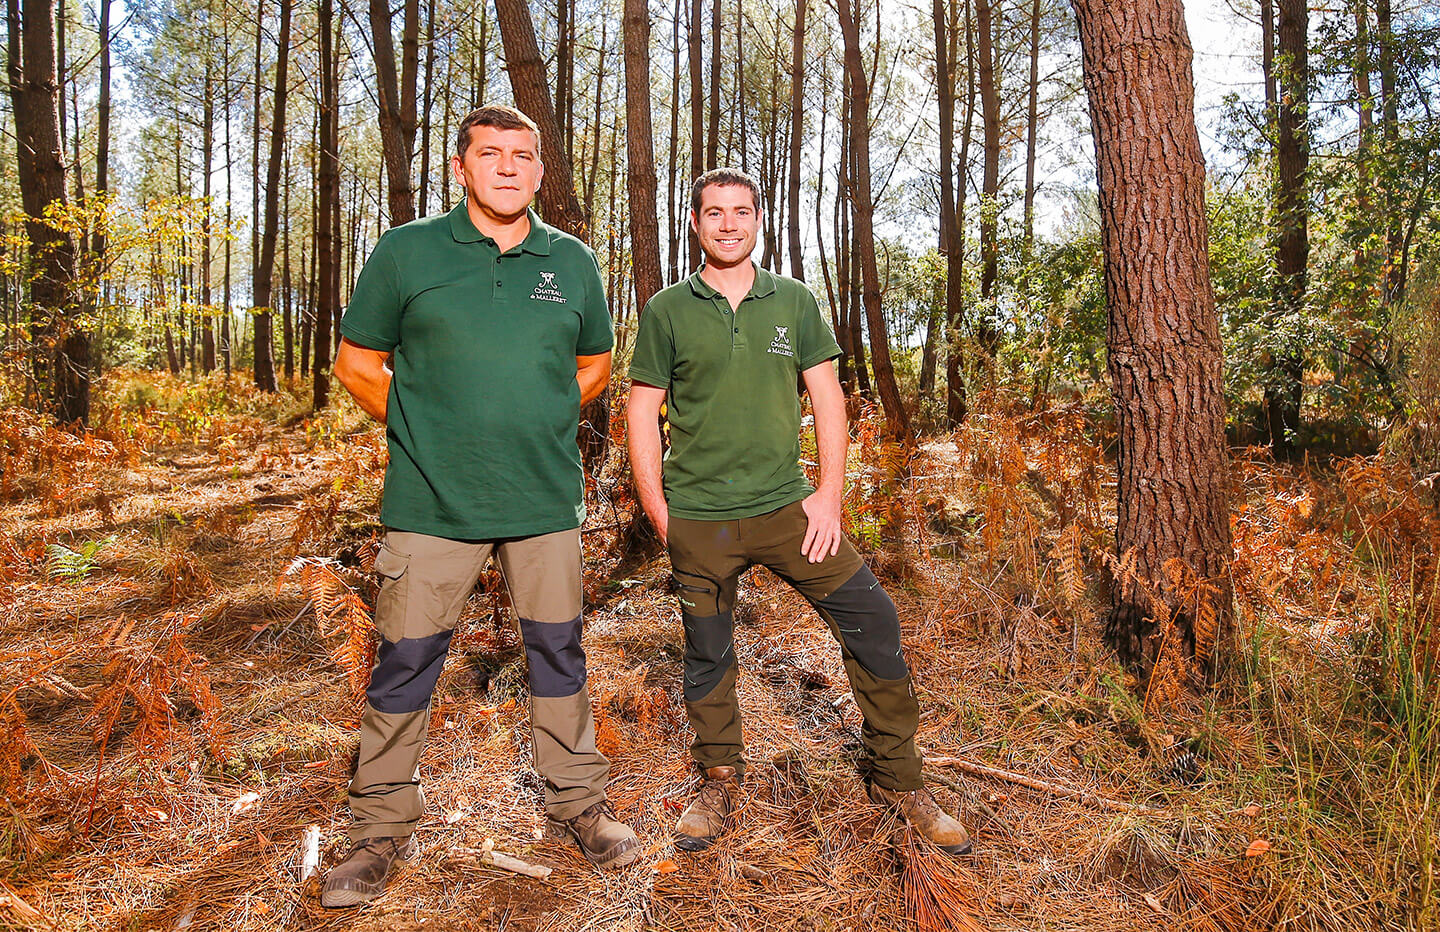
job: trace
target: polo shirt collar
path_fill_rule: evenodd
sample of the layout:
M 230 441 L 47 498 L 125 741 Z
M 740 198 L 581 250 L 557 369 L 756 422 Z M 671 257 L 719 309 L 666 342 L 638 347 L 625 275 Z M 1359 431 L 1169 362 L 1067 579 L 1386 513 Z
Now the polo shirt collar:
M 467 201 L 463 199 L 449 212 L 449 223 L 452 236 L 456 242 L 463 243 L 483 242 L 494 243 L 492 238 L 480 232 L 475 226 L 468 213 Z M 526 208 L 530 224 L 530 231 L 520 245 L 520 250 L 539 256 L 548 256 L 551 252 L 550 231 L 532 208 Z
M 775 276 L 770 272 L 752 261 L 755 272 L 755 279 L 746 297 L 762 298 L 773 294 L 776 289 Z M 697 269 L 688 279 L 692 292 L 701 298 L 710 299 L 720 296 L 720 292 L 703 279 L 701 271 Z

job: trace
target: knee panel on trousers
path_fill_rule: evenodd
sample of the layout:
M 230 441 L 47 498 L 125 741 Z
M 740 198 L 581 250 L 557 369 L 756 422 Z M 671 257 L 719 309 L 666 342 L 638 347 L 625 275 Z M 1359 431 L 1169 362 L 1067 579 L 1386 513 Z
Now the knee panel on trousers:
M 585 655 L 581 643 L 582 622 L 580 615 L 567 622 L 538 622 L 521 618 L 520 626 L 528 661 L 530 688 L 533 696 L 555 698 L 573 696 L 584 686 L 586 681 Z
M 377 711 L 394 714 L 415 712 L 428 706 L 442 668 L 454 632 L 448 630 L 422 638 L 403 638 L 395 642 L 382 639 L 367 691 L 367 699 Z
M 895 680 L 908 676 L 908 668 L 902 652 L 897 611 L 893 602 L 868 568 L 863 565 L 854 575 L 831 594 L 817 603 L 817 607 L 829 615 L 835 623 L 844 646 L 861 666 L 871 674 L 882 679 Z
M 722 680 L 726 671 L 735 664 L 733 648 L 733 612 L 724 612 L 709 617 L 698 617 L 682 612 L 686 639 L 684 689 L 685 700 L 693 702 L 698 701 L 709 695 Z

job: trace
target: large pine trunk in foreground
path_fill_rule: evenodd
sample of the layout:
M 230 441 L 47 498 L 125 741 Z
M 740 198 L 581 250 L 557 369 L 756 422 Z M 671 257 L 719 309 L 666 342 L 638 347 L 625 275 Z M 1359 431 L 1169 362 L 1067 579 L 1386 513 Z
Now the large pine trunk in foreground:
M 77 319 L 72 291 L 75 265 L 75 245 L 69 236 L 38 220 L 50 203 L 65 203 L 66 167 L 61 147 L 56 62 L 54 6 L 46 0 L 7 0 L 8 76 L 14 113 L 18 184 L 25 213 L 31 268 L 30 296 L 33 303 L 34 370 L 38 389 L 46 395 L 51 412 L 62 424 L 88 420 L 90 389 L 90 340 L 83 321 Z
M 1071 0 L 1078 18 L 1096 153 L 1105 283 L 1109 315 L 1107 339 L 1118 437 L 1118 547 L 1121 557 L 1107 633 L 1124 660 L 1150 671 L 1164 652 L 1154 619 L 1161 614 L 1143 590 L 1172 595 L 1167 579 L 1180 560 L 1214 587 L 1207 601 L 1214 616 L 1194 603 L 1176 605 L 1175 626 L 1181 642 L 1166 650 L 1207 659 L 1229 615 L 1231 542 L 1220 337 L 1208 267 L 1208 233 L 1204 197 L 1204 165 L 1194 120 L 1191 52 L 1180 0 Z

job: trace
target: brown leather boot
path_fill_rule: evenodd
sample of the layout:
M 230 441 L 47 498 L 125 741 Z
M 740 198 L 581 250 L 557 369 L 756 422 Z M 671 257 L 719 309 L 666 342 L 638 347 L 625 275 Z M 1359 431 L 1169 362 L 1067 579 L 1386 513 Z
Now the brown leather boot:
M 709 847 L 728 825 L 735 810 L 740 796 L 740 786 L 735 767 L 722 766 L 707 769 L 696 797 L 682 814 L 675 827 L 675 847 L 684 851 L 698 851 Z
M 413 836 L 399 837 L 371 837 L 355 842 L 346 857 L 327 874 L 322 889 L 321 906 L 334 908 L 351 907 L 368 902 L 383 893 L 391 867 L 396 860 L 408 860 L 414 852 Z
M 963 855 L 972 851 L 972 841 L 967 831 L 959 821 L 944 812 L 929 791 L 923 788 L 910 791 L 891 790 L 872 783 L 868 787 L 868 794 L 871 800 L 894 811 L 922 836 L 950 855 Z
M 574 839 L 587 859 L 603 870 L 619 868 L 634 862 L 641 853 L 638 837 L 629 826 L 615 818 L 613 809 L 608 801 L 601 801 L 590 806 L 576 817 L 566 820 L 550 817 L 548 821 L 549 832 L 553 837 Z

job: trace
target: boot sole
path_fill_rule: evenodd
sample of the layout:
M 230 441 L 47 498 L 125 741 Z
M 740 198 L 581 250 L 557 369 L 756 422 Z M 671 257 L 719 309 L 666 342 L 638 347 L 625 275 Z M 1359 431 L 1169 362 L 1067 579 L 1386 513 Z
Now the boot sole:
M 607 857 L 593 852 L 585 846 L 577 834 L 572 831 L 569 826 L 551 819 L 547 819 L 547 832 L 551 838 L 572 841 L 590 862 L 600 869 L 617 869 L 628 865 L 637 860 L 641 852 L 637 838 L 627 847 Z
M 368 903 L 379 897 L 383 893 L 383 889 L 372 893 L 355 890 L 327 890 L 322 892 L 321 899 L 321 906 L 327 908 L 350 908 Z
M 677 834 L 674 839 L 676 849 L 688 852 L 698 852 L 709 848 L 716 840 L 716 836 L 708 837 L 691 836 L 682 834 Z

